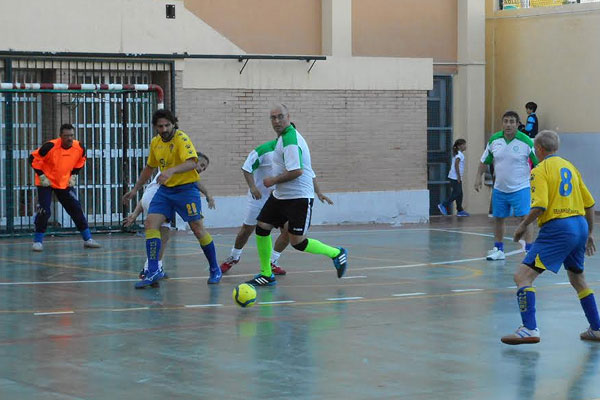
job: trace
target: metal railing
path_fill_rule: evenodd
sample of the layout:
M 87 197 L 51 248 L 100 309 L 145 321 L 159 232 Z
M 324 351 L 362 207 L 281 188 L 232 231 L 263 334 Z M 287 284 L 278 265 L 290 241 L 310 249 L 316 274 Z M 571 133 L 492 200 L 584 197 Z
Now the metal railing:
M 528 8 L 554 7 L 559 6 L 573 4 L 593 3 L 600 2 L 600 0 L 499 0 L 499 9 L 502 10 Z

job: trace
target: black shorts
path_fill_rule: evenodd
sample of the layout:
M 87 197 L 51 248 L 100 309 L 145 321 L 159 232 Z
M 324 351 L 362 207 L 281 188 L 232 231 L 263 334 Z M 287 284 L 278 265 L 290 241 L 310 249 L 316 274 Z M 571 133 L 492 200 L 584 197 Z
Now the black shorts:
M 288 221 L 288 232 L 294 235 L 303 235 L 307 232 L 311 222 L 312 210 L 314 199 L 310 198 L 303 198 L 283 200 L 277 199 L 271 194 L 265 203 L 258 216 L 257 220 L 279 228 L 284 226 Z

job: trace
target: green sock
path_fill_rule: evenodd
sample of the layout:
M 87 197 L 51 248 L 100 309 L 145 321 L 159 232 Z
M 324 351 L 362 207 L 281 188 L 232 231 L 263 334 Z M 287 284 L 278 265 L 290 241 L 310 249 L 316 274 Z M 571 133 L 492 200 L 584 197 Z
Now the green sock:
M 261 236 L 257 234 L 256 237 L 256 241 L 259 258 L 260 261 L 261 273 L 264 276 L 271 277 L 272 273 L 270 261 L 272 248 L 272 242 L 271 235 L 265 236 Z
M 340 250 L 338 248 L 332 247 L 321 242 L 315 239 L 307 238 L 308 243 L 304 251 L 309 253 L 316 254 L 325 255 L 331 258 L 335 258 L 340 254 Z

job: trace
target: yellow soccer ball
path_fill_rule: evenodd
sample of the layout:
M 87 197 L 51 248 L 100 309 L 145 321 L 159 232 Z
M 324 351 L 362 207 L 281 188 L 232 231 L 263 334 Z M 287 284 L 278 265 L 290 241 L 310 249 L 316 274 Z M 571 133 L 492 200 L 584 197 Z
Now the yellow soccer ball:
M 251 284 L 243 283 L 234 288 L 233 293 L 233 299 L 240 307 L 245 308 L 251 307 L 255 304 L 257 295 L 255 288 Z

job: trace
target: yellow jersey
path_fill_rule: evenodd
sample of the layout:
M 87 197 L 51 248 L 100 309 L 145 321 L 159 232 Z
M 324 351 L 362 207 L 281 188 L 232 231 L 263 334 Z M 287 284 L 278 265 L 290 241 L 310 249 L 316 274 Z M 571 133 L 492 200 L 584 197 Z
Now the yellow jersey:
M 538 218 L 538 225 L 541 226 L 550 220 L 580 215 L 585 215 L 585 209 L 593 206 L 595 202 L 590 192 L 584 183 L 578 170 L 568 161 L 558 156 L 552 155 L 547 157 L 531 171 L 531 192 L 532 208 L 539 208 L 544 209 L 544 213 Z
M 190 159 L 197 159 L 197 153 L 193 144 L 189 137 L 182 130 L 177 130 L 169 142 L 164 142 L 159 134 L 152 139 L 150 146 L 150 153 L 147 161 L 147 165 L 153 168 L 159 168 L 162 173 L 165 170 L 179 165 Z M 199 180 L 199 175 L 195 169 L 175 174 L 166 181 L 165 186 L 172 187 L 195 182 Z

